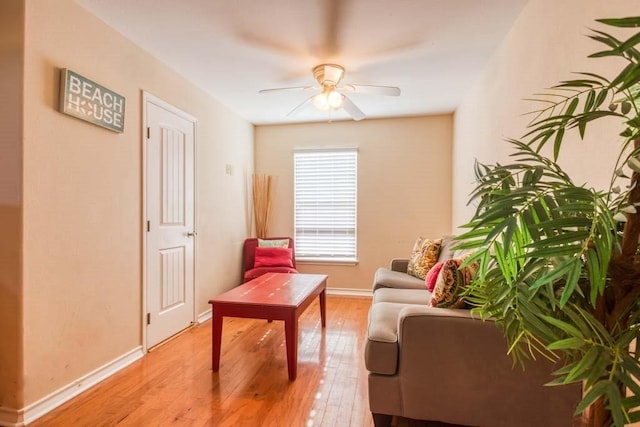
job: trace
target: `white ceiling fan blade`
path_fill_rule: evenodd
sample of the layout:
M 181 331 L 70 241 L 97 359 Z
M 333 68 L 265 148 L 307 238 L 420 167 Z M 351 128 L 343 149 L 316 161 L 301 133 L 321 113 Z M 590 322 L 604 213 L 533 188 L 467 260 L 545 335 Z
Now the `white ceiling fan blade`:
M 313 97 L 310 97 L 308 98 L 297 106 L 286 115 L 287 117 L 291 117 L 295 115 L 301 110 L 309 103 L 311 102 L 312 98 Z
M 357 93 L 370 94 L 390 96 L 399 96 L 401 93 L 401 89 L 398 87 L 387 86 L 367 85 L 348 84 L 341 88 L 342 90 Z
M 362 120 L 366 117 L 364 113 L 347 97 L 343 95 L 343 107 L 346 112 L 356 121 Z
M 259 91 L 259 93 L 265 94 L 266 93 L 278 92 L 287 91 L 296 91 L 313 90 L 317 90 L 321 89 L 319 87 L 309 86 L 301 86 L 297 87 L 286 87 L 280 88 L 264 89 Z

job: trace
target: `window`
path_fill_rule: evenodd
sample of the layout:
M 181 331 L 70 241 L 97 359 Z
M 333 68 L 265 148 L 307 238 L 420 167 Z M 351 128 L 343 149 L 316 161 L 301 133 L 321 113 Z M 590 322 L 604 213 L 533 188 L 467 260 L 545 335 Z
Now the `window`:
M 302 260 L 337 261 L 356 261 L 356 209 L 357 169 L 357 149 L 344 149 L 342 150 L 303 150 L 294 152 L 294 210 L 296 258 Z

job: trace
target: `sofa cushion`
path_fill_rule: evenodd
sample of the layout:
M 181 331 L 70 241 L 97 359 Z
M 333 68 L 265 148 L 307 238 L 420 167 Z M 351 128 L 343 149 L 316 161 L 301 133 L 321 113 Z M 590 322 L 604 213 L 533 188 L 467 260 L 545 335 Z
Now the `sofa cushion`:
M 408 262 L 409 264 L 409 259 L 407 258 L 394 258 L 393 260 L 392 258 L 390 265 L 390 269 L 393 271 L 405 273 L 407 272 Z
M 453 252 L 453 258 L 460 258 L 465 259 L 475 252 L 474 251 L 473 249 L 458 249 Z
M 407 274 L 417 277 L 424 280 L 427 272 L 437 261 L 439 256 L 442 239 L 427 239 L 419 237 L 414 244 L 413 248 L 407 269 Z
M 397 335 L 398 319 L 400 311 L 408 305 L 403 304 L 384 302 L 372 304 L 369 314 L 369 324 L 367 334 L 367 339 L 365 345 L 365 364 L 368 371 L 379 374 L 392 375 L 396 373 L 398 361 L 398 346 Z
M 374 276 L 374 280 L 373 289 L 384 288 L 415 289 L 425 290 L 424 281 L 408 274 L 391 270 L 383 267 L 378 268 Z
M 473 279 L 477 270 L 478 264 L 474 263 L 461 269 L 459 268 L 465 259 L 459 258 L 455 258 L 445 262 L 438 276 L 429 305 L 433 307 L 463 308 L 465 304 L 461 294 L 464 289 Z
M 375 291 L 373 297 L 373 304 L 384 302 L 405 304 L 428 305 L 431 298 L 431 293 L 429 292 L 424 287 L 421 289 L 404 289 L 382 288 Z
M 452 248 L 456 246 L 459 242 L 454 240 L 455 236 L 453 235 L 446 235 L 442 237 L 441 250 L 438 258 L 438 262 L 443 262 L 448 260 L 454 257 L 454 252 Z

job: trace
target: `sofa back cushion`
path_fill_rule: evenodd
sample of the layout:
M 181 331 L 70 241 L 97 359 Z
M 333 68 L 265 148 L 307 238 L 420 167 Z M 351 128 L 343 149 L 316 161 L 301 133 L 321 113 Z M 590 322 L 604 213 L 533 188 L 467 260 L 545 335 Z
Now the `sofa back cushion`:
M 453 254 L 454 252 L 452 248 L 459 242 L 452 240 L 456 237 L 453 235 L 446 235 L 442 237 L 441 249 L 439 257 L 437 262 L 443 262 L 448 260 L 454 257 Z

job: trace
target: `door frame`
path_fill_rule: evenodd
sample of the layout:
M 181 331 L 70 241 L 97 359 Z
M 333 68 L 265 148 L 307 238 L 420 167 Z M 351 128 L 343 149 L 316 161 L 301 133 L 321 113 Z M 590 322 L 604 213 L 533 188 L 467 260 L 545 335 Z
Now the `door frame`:
M 141 327 L 142 349 L 143 353 L 147 353 L 147 301 L 147 238 L 146 234 L 147 208 L 147 126 L 147 104 L 151 103 L 172 113 L 192 123 L 193 128 L 194 158 L 193 166 L 194 182 L 193 212 L 194 230 L 197 230 L 198 206 L 197 190 L 198 186 L 197 172 L 198 168 L 197 143 L 197 118 L 144 90 L 141 91 L 142 105 L 141 137 L 142 157 L 142 184 L 141 229 L 141 252 L 142 256 L 141 299 Z M 193 238 L 193 293 L 192 324 L 197 323 L 197 284 L 197 267 L 198 251 L 197 238 Z

